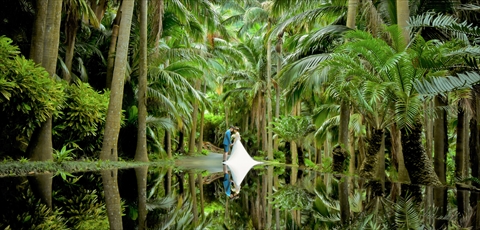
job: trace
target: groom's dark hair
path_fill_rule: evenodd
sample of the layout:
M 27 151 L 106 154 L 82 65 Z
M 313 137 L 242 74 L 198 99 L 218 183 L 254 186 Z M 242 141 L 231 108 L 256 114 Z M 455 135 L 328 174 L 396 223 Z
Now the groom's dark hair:
M 235 129 L 235 126 L 231 125 L 230 127 L 231 129 Z

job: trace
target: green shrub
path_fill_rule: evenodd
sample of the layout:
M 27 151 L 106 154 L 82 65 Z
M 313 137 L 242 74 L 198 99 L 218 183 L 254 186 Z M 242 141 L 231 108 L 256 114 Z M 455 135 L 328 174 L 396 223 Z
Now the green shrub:
M 101 94 L 92 89 L 87 83 L 79 82 L 66 87 L 66 94 L 65 105 L 62 111 L 63 115 L 54 119 L 53 138 L 54 148 L 59 150 L 62 146 L 66 146 L 71 149 L 75 149 L 75 155 L 92 157 L 94 152 L 101 150 L 103 138 L 103 131 L 105 124 L 109 100 L 109 92 Z
M 12 40 L 1 35 L 0 40 L 0 71 L 0 118 L 0 142 L 4 144 L 0 153 L 10 154 L 25 150 L 29 137 L 35 128 L 50 117 L 54 117 L 58 115 L 64 98 L 63 85 L 51 78 L 44 68 L 35 64 L 32 60 L 28 60 L 24 57 L 19 55 L 18 47 L 11 45 Z

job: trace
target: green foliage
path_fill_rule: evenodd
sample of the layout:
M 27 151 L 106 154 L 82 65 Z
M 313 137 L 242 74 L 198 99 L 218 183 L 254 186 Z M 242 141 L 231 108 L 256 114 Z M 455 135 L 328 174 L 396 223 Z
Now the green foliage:
M 225 118 L 222 116 L 216 115 L 209 113 L 205 113 L 204 118 L 204 140 L 212 143 L 218 146 L 223 140 L 224 128 L 221 123 L 223 123 Z
M 313 162 L 309 159 L 307 158 L 306 158 L 304 160 L 305 165 L 308 167 L 316 169 L 319 167 Z
M 66 219 L 62 216 L 64 211 L 60 208 L 50 209 L 39 199 L 33 193 L 28 182 L 24 177 L 23 179 L 12 177 L 1 181 L 3 186 L 2 191 L 2 196 L 0 196 L 0 202 L 4 208 L 0 210 L 0 229 L 33 229 L 37 230 L 50 229 L 68 229 L 66 226 Z
M 63 162 L 64 161 L 69 161 L 73 160 L 74 156 L 75 155 L 71 154 L 73 150 L 73 149 L 66 150 L 66 146 L 63 146 L 61 150 L 60 151 L 56 150 L 54 150 L 53 156 L 55 161 L 59 163 Z
M 54 196 L 53 197 L 55 206 L 63 208 L 63 216 L 67 221 L 69 229 L 87 230 L 102 229 L 109 229 L 109 224 L 106 212 L 106 207 L 102 197 L 102 194 L 97 192 L 99 188 L 100 184 L 99 178 L 92 175 L 84 175 L 86 176 L 72 177 L 66 179 L 61 187 L 55 188 Z
M 59 115 L 59 109 L 63 102 L 63 85 L 52 79 L 43 67 L 36 65 L 32 60 L 28 60 L 23 57 L 18 55 L 18 48 L 11 45 L 12 41 L 8 38 L 2 36 L 0 39 L 0 57 L 2 61 L 0 65 L 0 117 L 2 117 L 2 121 L 0 121 L 0 143 L 10 143 L 2 148 L 2 152 L 10 154 L 19 150 L 24 150 L 26 141 L 33 130 L 49 118 Z
M 312 199 L 311 195 L 307 193 L 304 189 L 297 186 L 286 185 L 273 194 L 269 197 L 272 201 L 273 206 L 282 210 L 302 210 L 311 208 L 312 204 Z
M 62 111 L 64 116 L 57 117 L 54 121 L 53 136 L 54 149 L 63 146 L 71 148 L 77 155 L 92 156 L 93 153 L 100 150 L 103 138 L 103 131 L 105 124 L 109 100 L 109 91 L 101 94 L 95 91 L 86 83 L 79 82 L 79 83 L 67 86 L 66 91 L 66 102 Z
M 279 120 L 275 120 L 275 122 L 272 122 L 274 126 L 272 131 L 282 139 L 286 141 L 295 141 L 298 143 L 303 143 L 301 140 L 314 130 L 312 125 L 307 117 L 293 116 L 281 116 Z
M 333 159 L 330 157 L 325 157 L 323 158 L 322 159 L 322 172 L 332 172 L 333 170 L 332 166 L 333 164 Z

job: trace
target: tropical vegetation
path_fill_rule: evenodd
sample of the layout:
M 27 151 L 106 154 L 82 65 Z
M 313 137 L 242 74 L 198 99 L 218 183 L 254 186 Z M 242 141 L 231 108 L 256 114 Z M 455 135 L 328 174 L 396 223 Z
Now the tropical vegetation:
M 399 229 L 480 227 L 478 195 L 480 172 L 480 53 L 479 2 L 384 0 L 380 1 L 256 0 L 20 0 L 3 2 L 0 11 L 0 130 L 1 156 L 6 166 L 31 161 L 49 163 L 49 169 L 63 169 L 71 161 L 99 164 L 121 161 L 143 163 L 141 167 L 123 171 L 116 167 L 103 167 L 99 173 L 53 172 L 45 168 L 33 171 L 31 177 L 8 178 L 9 193 L 19 192 L 16 197 L 2 197 L 12 206 L 21 204 L 37 216 L 1 214 L 4 220 L 16 220 L 0 226 L 9 229 L 49 226 L 56 229 L 129 228 L 206 228 L 210 225 L 232 225 L 258 229 L 285 228 L 291 229 L 346 228 Z M 248 152 L 257 159 L 289 166 L 279 171 L 270 166 L 247 181 L 241 199 L 243 212 L 236 213 L 225 209 L 225 218 L 220 220 L 204 214 L 204 188 L 218 193 L 220 186 L 199 172 L 173 168 L 144 167 L 150 162 L 170 163 L 213 150 L 221 144 L 225 130 L 231 125 L 239 126 Z M 118 185 L 123 177 L 132 177 L 128 184 L 138 189 L 127 193 Z M 317 175 L 309 170 L 333 173 L 333 177 Z M 94 217 L 109 221 L 94 222 Z M 233 220 L 229 215 L 242 217 Z

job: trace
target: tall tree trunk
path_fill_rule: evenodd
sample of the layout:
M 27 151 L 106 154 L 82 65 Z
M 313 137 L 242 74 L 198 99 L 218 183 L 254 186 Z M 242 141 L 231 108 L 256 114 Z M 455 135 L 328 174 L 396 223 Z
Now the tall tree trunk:
M 29 57 L 37 64 L 42 65 L 45 34 L 46 27 L 45 26 L 47 18 L 49 0 L 36 0 L 36 9 L 35 20 L 32 35 L 32 41 L 31 46 L 30 53 Z
M 103 183 L 107 213 L 108 218 L 110 226 L 110 229 L 120 230 L 123 229 L 121 207 L 121 200 L 118 188 L 118 169 L 113 169 L 111 170 L 102 170 L 101 173 Z
M 185 153 L 185 138 L 184 127 L 182 127 L 181 129 L 180 127 L 178 138 L 178 145 L 175 151 L 177 153 Z
M 120 122 L 122 110 L 124 83 L 126 72 L 127 60 L 131 26 L 134 5 L 135 1 L 124 1 L 122 4 L 122 19 L 120 25 L 118 42 L 114 68 L 110 98 L 105 125 L 104 137 L 102 149 L 100 156 L 100 160 L 106 160 L 117 161 L 118 157 L 117 149 L 120 126 Z
M 447 125 L 447 112 L 443 109 L 447 104 L 447 98 L 440 96 L 435 96 L 434 101 L 434 105 L 437 114 L 434 123 L 434 165 L 435 171 L 440 181 L 444 185 L 446 185 L 446 164 L 448 148 Z M 447 226 L 447 221 L 443 218 L 447 213 L 447 189 L 442 187 L 436 187 L 433 192 L 434 200 L 434 204 L 437 209 L 435 223 L 435 227 L 438 229 Z
M 52 183 L 53 173 L 42 173 L 32 177 L 28 177 L 28 180 L 33 192 L 35 196 L 39 197 L 42 202 L 50 208 L 52 208 Z
M 167 154 L 168 159 L 172 159 L 172 153 L 171 140 L 171 136 L 170 131 L 166 130 L 165 129 L 164 142 L 164 147 Z
M 163 30 L 163 26 L 164 6 L 164 0 L 157 0 L 159 1 L 154 1 L 152 2 L 154 9 L 154 15 L 153 20 L 152 31 L 151 29 L 152 36 L 155 40 L 154 45 L 155 43 L 154 50 L 156 55 L 158 55 L 160 40 L 162 36 Z
M 205 110 L 203 106 L 200 111 L 200 126 L 199 135 L 200 133 L 197 143 L 197 151 L 201 152 L 203 149 L 204 131 L 204 120 Z M 204 87 L 202 91 L 204 94 L 206 91 L 206 84 L 204 84 Z
M 193 155 L 194 155 L 196 151 L 195 150 L 196 145 L 195 138 L 196 140 L 197 125 L 198 117 L 199 101 L 196 99 L 194 99 L 193 107 L 192 120 L 190 133 L 189 138 L 189 144 L 188 155 L 192 156 Z M 195 90 L 199 90 L 201 86 L 201 82 L 199 79 L 195 79 L 195 83 L 194 84 Z M 200 150 L 199 150 L 197 151 L 202 151 Z
M 267 153 L 267 156 L 269 160 L 273 160 L 273 138 L 272 140 L 273 135 L 271 125 L 272 117 L 272 113 L 271 90 L 271 70 L 272 66 L 271 47 L 271 41 L 268 37 L 270 36 L 265 36 L 267 39 L 267 56 L 266 75 L 267 73 L 266 80 L 266 120 L 266 124 L 263 128 L 267 134 L 265 140 L 262 141 L 266 142 L 266 144 L 267 148 L 265 149 Z M 269 17 L 268 22 L 268 29 L 266 30 L 270 31 L 271 24 L 271 20 Z
M 108 52 L 107 63 L 106 84 L 106 88 L 111 89 L 111 85 L 113 77 L 114 70 L 115 64 L 115 60 L 117 47 L 117 43 L 120 25 L 121 21 L 122 13 L 122 6 L 120 6 L 120 7 L 115 18 L 112 28 L 111 38 Z
M 277 43 L 275 49 L 278 55 L 277 64 L 277 79 L 279 79 L 279 77 L 282 67 L 282 54 L 283 36 L 284 32 L 283 31 L 277 35 Z M 274 86 L 276 94 L 275 116 L 276 119 L 279 119 L 280 115 L 280 96 L 281 88 L 280 86 L 277 82 Z M 274 151 L 278 150 L 279 141 L 278 137 L 275 137 L 274 142 Z
M 409 43 L 410 41 L 408 26 L 407 22 L 410 16 L 409 4 L 409 0 L 396 0 L 397 8 L 397 24 L 398 26 L 401 30 L 404 38 L 405 44 L 405 45 Z
M 266 224 L 266 229 L 271 229 L 272 227 L 273 205 L 269 202 L 268 197 L 271 197 L 273 190 L 273 180 L 274 176 L 273 171 L 273 167 L 271 164 L 269 167 L 268 165 L 266 178 L 267 182 L 266 185 L 267 189 L 267 193 L 265 197 L 264 196 L 265 201 L 267 204 L 266 210 L 267 215 Z
M 147 71 L 148 66 L 147 45 L 147 34 L 148 26 L 147 22 L 148 10 L 148 0 L 139 0 L 140 14 L 140 50 L 139 48 L 140 55 L 139 68 L 138 91 L 138 123 L 137 144 L 135 158 L 136 161 L 148 162 L 147 143 L 146 130 L 147 128 L 146 121 L 148 113 L 147 112 Z
M 471 169 L 471 176 L 479 179 L 480 173 L 480 155 L 480 122 L 480 86 L 476 84 L 473 88 L 471 92 L 472 96 L 473 114 L 472 118 L 470 122 L 470 129 L 469 148 L 471 163 L 470 165 Z M 477 193 L 471 193 L 470 202 L 471 206 L 475 211 L 472 220 L 473 229 L 478 229 L 480 226 L 480 205 L 478 204 L 479 194 Z M 480 187 L 479 183 L 473 183 L 476 188 Z
M 339 143 L 341 148 L 343 152 L 347 151 L 349 145 L 348 136 L 348 126 L 350 118 L 350 111 L 349 107 L 348 102 L 342 100 L 340 107 L 340 114 L 339 137 Z M 340 179 L 338 186 L 339 191 L 340 209 L 340 216 L 342 225 L 347 226 L 350 218 L 350 208 L 348 196 L 348 180 Z
M 41 0 L 37 4 L 37 15 L 34 27 L 34 32 L 35 36 L 32 42 L 32 56 L 37 63 L 41 63 L 52 78 L 55 74 L 58 53 L 62 4 L 62 0 L 45 2 Z M 52 119 L 50 116 L 34 131 L 27 147 L 27 153 L 33 161 L 48 161 L 53 159 L 52 132 Z M 40 191 L 41 199 L 45 202 L 48 207 L 52 207 L 52 180 L 51 173 L 34 177 L 36 182 L 33 184 L 37 185 L 36 190 Z M 43 32 L 43 38 L 39 37 Z
M 141 230 L 146 230 L 147 228 L 147 202 L 146 198 L 147 190 L 147 182 L 148 170 L 148 166 L 143 166 L 135 168 L 135 170 L 137 183 L 138 197 L 138 229 Z
M 381 142 L 378 154 L 377 155 L 377 161 L 378 163 L 376 169 L 376 173 L 375 177 L 379 182 L 380 184 L 379 189 L 381 189 L 381 191 L 379 191 L 379 195 L 383 196 L 385 191 L 385 134 L 383 131 L 382 134 L 380 138 Z
M 192 206 L 193 221 L 195 225 L 196 226 L 197 226 L 199 222 L 198 217 L 197 198 L 196 193 L 195 178 L 195 174 L 194 172 L 190 170 L 188 173 L 189 181 L 189 189 L 191 194 Z
M 425 128 L 426 146 L 426 153 L 428 157 L 432 160 L 433 160 L 433 128 L 432 119 L 434 119 L 430 116 L 426 115 L 424 117 Z M 425 209 L 427 210 L 432 208 L 433 206 L 433 187 L 429 186 L 425 188 Z M 432 111 L 431 108 L 432 110 L 433 101 L 429 100 L 425 102 L 424 103 L 424 111 Z M 432 226 L 435 224 L 432 222 L 432 218 L 429 218 L 425 217 L 424 220 L 427 225 Z
M 421 140 L 422 128 L 421 122 L 416 124 L 414 126 L 413 124 L 410 130 L 402 129 L 401 132 L 402 147 L 404 155 L 405 165 L 408 171 L 411 182 L 415 185 L 426 185 L 437 186 L 442 185 L 436 174 L 434 170 L 433 164 L 426 154 L 422 146 Z
M 203 182 L 203 177 L 201 172 L 200 171 L 197 175 L 197 182 L 200 192 L 200 215 L 204 217 L 204 199 Z
M 91 8 L 95 13 L 97 19 L 100 24 L 104 16 L 106 10 L 108 6 L 108 0 L 91 0 L 90 2 L 90 6 Z
M 455 176 L 461 180 L 462 180 L 466 177 L 465 172 L 465 161 L 466 153 L 464 148 L 466 140 L 465 125 L 466 116 L 465 112 L 463 108 L 464 100 L 466 99 L 461 99 L 458 104 L 457 129 L 456 153 L 455 160 Z M 461 190 L 457 190 L 457 204 L 458 216 L 459 220 L 465 215 L 468 207 L 467 198 L 467 191 Z
M 368 141 L 369 144 L 366 152 L 366 156 L 360 167 L 360 174 L 363 178 L 371 180 L 371 179 L 375 179 L 375 175 L 378 164 L 378 153 L 380 152 L 382 144 L 382 138 L 384 135 L 384 130 L 374 129 L 371 132 L 372 134 Z
M 63 71 L 63 78 L 67 83 L 71 83 L 72 81 L 72 77 L 71 73 L 72 69 L 73 59 L 75 48 L 76 36 L 79 25 L 79 21 L 74 14 L 68 14 L 66 20 L 65 25 L 66 33 L 65 31 L 66 37 L 66 43 L 65 62 L 66 70 Z

